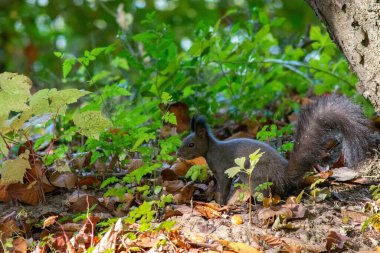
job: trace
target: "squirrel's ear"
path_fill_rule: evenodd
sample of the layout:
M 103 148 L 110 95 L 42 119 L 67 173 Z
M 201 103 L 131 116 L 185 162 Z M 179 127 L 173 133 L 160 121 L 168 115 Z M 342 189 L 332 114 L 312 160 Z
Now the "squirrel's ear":
M 191 132 L 195 132 L 195 124 L 197 117 L 197 115 L 195 115 L 191 118 L 190 125 L 190 130 Z
M 206 119 L 202 116 L 197 116 L 194 121 L 195 121 L 194 123 L 195 133 L 198 137 L 205 138 L 207 134 L 207 126 Z

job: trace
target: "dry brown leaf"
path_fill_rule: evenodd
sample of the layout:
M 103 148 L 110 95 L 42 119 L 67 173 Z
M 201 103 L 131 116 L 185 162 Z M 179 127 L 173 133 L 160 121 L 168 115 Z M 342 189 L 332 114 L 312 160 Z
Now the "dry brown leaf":
M 244 253 L 253 253 L 257 252 L 257 253 L 261 252 L 259 250 L 244 243 L 238 242 L 231 242 L 224 240 L 219 240 L 219 244 L 220 242 L 221 244 L 229 249 L 235 251 L 233 252 Z
M 76 184 L 80 187 L 85 186 L 97 186 L 101 184 L 101 181 L 99 180 L 94 176 L 86 176 L 84 177 L 79 179 L 78 184 Z
M 264 235 L 258 235 L 259 239 L 263 240 L 266 244 L 272 247 L 283 246 L 286 244 L 279 238 L 275 236 L 268 234 Z
M 232 205 L 236 204 L 240 202 L 244 202 L 243 203 L 249 200 L 250 196 L 250 193 L 248 189 L 242 189 L 240 188 L 236 190 L 228 201 L 227 204 L 228 205 Z
M 13 248 L 11 252 L 18 253 L 22 253 L 27 252 L 27 242 L 24 238 L 20 237 L 18 237 L 14 239 L 12 243 L 13 244 Z
M 326 170 L 328 171 L 323 171 L 318 174 L 320 178 L 326 179 L 331 177 L 334 173 L 332 170 Z
M 178 163 L 174 163 L 172 167 L 170 168 L 165 169 L 161 171 L 162 182 L 163 181 L 172 181 L 177 180 L 179 175 L 173 170 L 171 169 Z
M 76 201 L 71 204 L 70 208 L 74 211 L 80 212 L 85 211 L 92 207 L 92 206 L 96 205 L 95 209 L 94 210 L 98 212 L 109 212 L 109 210 L 103 205 L 100 202 L 96 197 L 88 195 L 81 195 Z
M 346 236 L 342 235 L 339 233 L 334 231 L 330 231 L 328 235 L 327 235 L 325 248 L 329 251 L 333 249 L 334 246 L 339 249 L 343 249 L 345 243 L 349 238 Z
M 22 184 L 20 183 L 12 184 L 8 186 L 7 190 L 9 194 L 13 200 L 17 200 L 23 203 L 35 206 L 36 205 L 38 205 L 41 201 L 42 200 L 40 190 L 36 183 L 36 181 L 33 182 L 29 184 Z
M 276 195 L 272 197 L 265 197 L 263 200 L 263 207 L 270 207 L 270 206 L 278 204 L 281 200 L 281 198 L 277 195 Z
M 141 159 L 131 159 L 129 164 L 128 167 L 128 171 L 129 173 L 143 166 L 144 164 L 143 160 Z
M 220 207 L 220 205 L 215 203 L 195 202 L 193 202 L 194 206 L 194 210 L 198 211 L 202 216 L 207 218 L 209 219 L 216 218 L 220 218 L 222 213 L 219 211 Z
M 83 226 L 82 224 L 74 223 L 66 223 L 62 225 L 63 230 L 66 232 L 76 232 L 80 230 Z
M 77 177 L 74 173 L 68 172 L 59 173 L 61 172 L 55 172 L 51 175 L 50 180 L 51 184 L 52 184 L 57 187 L 65 188 L 70 189 L 75 188 L 77 184 Z
M 281 207 L 272 207 L 270 208 L 264 208 L 260 210 L 258 214 L 258 218 L 263 221 L 264 224 L 269 225 L 273 223 L 274 223 L 276 216 L 282 216 L 286 219 L 288 219 L 292 218 L 293 215 L 291 210 L 289 208 Z
M 188 171 L 192 165 L 189 163 L 183 160 L 178 160 L 171 166 L 170 170 L 174 172 L 175 176 L 176 174 L 178 179 L 178 176 L 185 176 Z
M 174 113 L 174 114 L 176 117 L 176 123 L 177 121 L 176 127 L 177 133 L 181 133 L 188 130 L 189 128 L 190 119 L 189 114 L 188 106 L 185 103 L 181 102 L 175 102 L 177 103 L 170 104 L 169 111 L 169 112 Z
M 180 235 L 179 231 L 177 230 L 171 230 L 169 233 L 169 240 L 173 243 L 178 247 L 182 249 L 183 249 L 187 250 L 191 248 L 190 244 L 187 242 L 186 242 L 184 237 Z
M 369 216 L 366 214 L 361 212 L 353 211 L 345 209 L 341 209 L 342 219 L 348 218 L 353 221 L 357 223 L 358 223 L 362 224 Z
M 184 214 L 179 211 L 180 210 L 173 209 L 173 207 L 169 206 L 168 205 L 165 209 L 164 213 L 163 220 L 167 220 L 169 218 L 177 216 L 181 216 Z
M 235 225 L 240 225 L 244 223 L 244 221 L 241 215 L 233 215 L 231 218 L 231 223 Z
M 207 163 L 204 157 L 199 157 L 195 158 L 191 160 L 185 160 L 192 165 L 208 166 L 207 165 Z
M 1 241 L 4 242 L 9 238 L 11 237 L 13 233 L 17 233 L 20 232 L 19 226 L 18 228 L 15 218 L 14 220 L 14 217 L 10 217 L 10 218 L 3 220 L 1 224 L 0 223 Z
M 181 204 L 190 202 L 191 198 L 192 199 L 194 191 L 194 183 L 192 182 L 188 182 L 179 192 L 174 194 L 173 197 L 173 202 L 176 204 Z
M 291 196 L 287 198 L 286 203 L 287 204 L 298 204 L 297 201 L 297 197 L 295 196 Z
M 51 216 L 45 219 L 43 223 L 43 227 L 42 228 L 44 229 L 49 226 L 55 223 L 58 217 L 58 215 L 54 216 Z
M 164 181 L 162 184 L 163 189 L 170 193 L 174 193 L 178 192 L 185 186 L 183 181 L 181 180 L 175 180 L 171 181 Z
M 306 208 L 304 205 L 300 204 L 285 204 L 281 206 L 289 209 L 292 211 L 292 218 L 303 218 L 305 216 Z
M 12 200 L 7 189 L 9 185 L 1 184 L 0 185 L 0 202 L 8 202 Z

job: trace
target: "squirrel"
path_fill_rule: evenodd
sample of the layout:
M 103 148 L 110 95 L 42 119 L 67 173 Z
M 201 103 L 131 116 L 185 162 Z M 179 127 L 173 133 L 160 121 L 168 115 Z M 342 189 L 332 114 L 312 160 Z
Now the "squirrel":
M 305 173 L 312 170 L 314 166 L 325 165 L 335 157 L 337 152 L 344 157 L 344 165 L 350 167 L 354 166 L 364 159 L 370 149 L 371 143 L 370 121 L 363 115 L 361 108 L 342 95 L 333 94 L 328 96 L 320 97 L 301 110 L 296 126 L 294 149 L 288 161 L 273 148 L 267 144 L 256 140 L 245 138 L 220 141 L 213 135 L 204 117 L 196 115 L 192 119 L 190 125 L 190 133 L 183 141 L 177 152 L 179 157 L 187 160 L 202 156 L 205 158 L 216 179 L 219 196 L 218 203 L 225 204 L 228 196 L 232 179 L 224 172 L 235 165 L 234 160 L 240 157 L 247 157 L 259 148 L 264 153 L 254 170 L 251 183 L 255 186 L 265 182 L 273 182 L 271 190 L 276 194 L 282 195 L 297 187 Z M 240 173 L 240 178 L 244 183 L 248 183 L 248 177 Z M 249 158 L 244 166 L 249 167 Z

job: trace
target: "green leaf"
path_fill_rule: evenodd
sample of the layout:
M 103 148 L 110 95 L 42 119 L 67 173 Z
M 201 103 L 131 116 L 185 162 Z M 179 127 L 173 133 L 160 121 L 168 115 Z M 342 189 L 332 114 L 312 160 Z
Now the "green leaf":
M 74 58 L 68 58 L 70 59 L 66 59 L 63 63 L 63 78 L 66 78 L 71 71 L 76 61 L 76 59 Z
M 177 123 L 175 114 L 167 111 L 162 117 L 163 121 L 171 124 L 176 125 Z
M 129 70 L 129 67 L 128 62 L 126 58 L 116 57 L 111 61 L 111 65 L 115 67 L 118 67 L 125 70 Z
M 237 174 L 243 170 L 239 167 L 233 167 L 228 169 L 224 172 L 229 176 L 227 177 L 232 178 Z
M 173 100 L 171 95 L 168 93 L 167 92 L 163 92 L 161 96 L 162 103 L 166 105 L 167 104 Z
M 157 39 L 157 35 L 149 31 L 145 32 L 144 32 L 136 35 L 132 37 L 135 41 L 140 42 L 149 42 Z
M 27 77 L 23 75 L 19 75 L 15 73 L 5 72 L 0 74 L 0 116 L 4 115 L 8 116 L 11 111 L 18 112 L 25 111 L 30 107 L 26 104 L 27 100 L 31 95 L 30 90 L 32 84 L 31 80 Z
M 9 160 L 5 161 L 2 165 L 1 174 L 1 178 L 0 182 L 3 184 L 19 183 L 23 183 L 23 178 L 25 173 L 27 169 L 31 169 L 30 164 L 28 160 L 29 156 L 29 151 L 26 151 L 26 152 L 22 154 L 17 158 L 13 160 Z
M 55 50 L 54 54 L 56 57 L 61 58 L 62 58 L 64 54 L 62 52 L 56 51 Z
M 73 117 L 74 124 L 80 128 L 80 133 L 90 138 L 99 139 L 99 137 L 100 133 L 105 131 L 108 128 L 112 126 L 111 122 L 108 118 L 104 117 L 100 111 L 87 111 L 80 113 L 76 113 Z
M 246 159 L 245 157 L 240 157 L 242 158 L 237 158 L 233 161 L 235 161 L 235 165 L 236 164 L 242 169 L 246 168 L 245 167 L 245 164 L 244 166 Z

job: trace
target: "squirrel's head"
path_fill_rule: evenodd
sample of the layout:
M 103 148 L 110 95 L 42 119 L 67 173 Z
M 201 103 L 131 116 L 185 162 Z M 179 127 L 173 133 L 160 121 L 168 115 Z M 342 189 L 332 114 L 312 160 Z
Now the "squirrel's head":
M 196 158 L 196 157 L 205 156 L 208 150 L 208 127 L 206 121 L 206 119 L 202 116 L 195 115 L 191 120 L 190 133 L 183 141 L 181 146 L 177 152 L 178 157 L 183 158 L 188 160 Z

